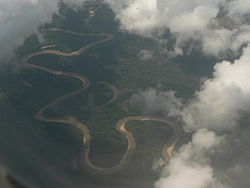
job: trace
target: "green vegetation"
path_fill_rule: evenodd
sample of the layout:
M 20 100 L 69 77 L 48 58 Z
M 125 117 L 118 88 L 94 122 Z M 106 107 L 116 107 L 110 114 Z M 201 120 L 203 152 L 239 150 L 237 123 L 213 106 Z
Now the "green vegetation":
M 150 155 L 151 153 L 153 157 L 158 157 L 161 155 L 163 147 L 164 147 L 173 133 L 173 129 L 168 125 L 166 125 L 166 123 L 154 121 L 130 121 L 132 122 L 128 122 L 127 126 L 126 126 L 128 131 L 132 132 L 136 139 L 137 146 L 136 150 L 144 154 Z
M 76 96 L 67 99 L 46 111 L 46 116 L 54 117 L 73 116 L 82 121 L 88 126 L 92 138 L 91 145 L 90 158 L 94 164 L 107 167 L 117 164 L 127 147 L 127 141 L 125 137 L 116 131 L 116 123 L 122 118 L 141 114 L 134 111 L 125 112 L 120 105 L 123 101 L 128 99 L 138 90 L 143 90 L 149 87 L 165 90 L 175 90 L 180 97 L 189 98 L 193 93 L 199 82 L 200 76 L 191 74 L 189 65 L 184 65 L 183 60 L 178 60 L 178 64 L 168 61 L 157 52 L 158 48 L 155 41 L 128 34 L 124 34 L 119 31 L 118 24 L 114 19 L 114 14 L 106 5 L 95 7 L 97 11 L 93 18 L 88 18 L 88 6 L 80 10 L 75 11 L 69 8 L 65 4 L 61 3 L 60 15 L 54 15 L 52 23 L 47 24 L 39 30 L 44 34 L 45 44 L 56 44 L 55 49 L 70 52 L 94 41 L 100 40 L 100 37 L 82 37 L 63 32 L 45 31 L 49 27 L 55 27 L 64 28 L 75 32 L 90 33 L 107 32 L 114 35 L 114 40 L 98 45 L 90 49 L 84 54 L 72 57 L 65 57 L 48 54 L 36 56 L 30 59 L 31 63 L 62 71 L 78 73 L 89 78 L 91 87 Z M 63 95 L 80 88 L 80 81 L 74 78 L 54 75 L 46 72 L 30 68 L 23 67 L 19 72 L 12 72 L 8 70 L 0 72 L 0 91 L 7 93 L 8 103 L 1 106 L 1 122 L 7 123 L 4 131 L 12 135 L 10 138 L 17 136 L 19 141 L 24 138 L 22 149 L 27 144 L 29 154 L 35 151 L 35 156 L 22 156 L 26 164 L 28 159 L 38 156 L 59 171 L 70 173 L 70 181 L 95 182 L 110 184 L 114 183 L 113 187 L 117 187 L 117 181 L 123 188 L 139 186 L 137 180 L 150 186 L 156 177 L 151 169 L 153 161 L 161 156 L 162 148 L 172 134 L 172 130 L 168 125 L 158 122 L 151 121 L 143 122 L 139 121 L 129 122 L 127 127 L 135 136 L 137 144 L 136 152 L 130 164 L 119 173 L 112 176 L 94 176 L 82 169 L 74 170 L 71 164 L 79 158 L 82 147 L 82 134 L 79 129 L 69 125 L 41 122 L 34 119 L 34 115 L 42 106 Z M 39 50 L 42 46 L 39 42 L 36 35 L 31 35 L 17 51 L 19 58 L 31 52 Z M 99 82 L 102 81 L 108 82 L 118 87 L 121 94 L 116 102 L 98 110 L 93 107 L 106 103 L 112 96 L 112 90 Z M 145 49 L 153 51 L 153 58 L 146 61 L 139 60 L 138 53 Z M 31 175 L 37 166 L 30 164 L 31 171 L 25 173 Z M 14 127 L 17 132 L 12 133 L 10 129 Z M 5 135 L 4 139 L 11 142 Z M 12 146 L 20 152 L 17 146 Z M 38 176 L 35 182 L 40 182 Z
M 196 49 L 192 50 L 191 54 L 185 55 L 183 55 L 175 57 L 174 62 L 176 62 L 182 70 L 191 74 L 199 76 L 204 76 L 211 75 L 211 74 L 213 71 L 213 65 L 214 67 L 215 63 L 221 61 L 213 57 L 209 57 L 205 56 L 200 52 L 199 53 Z
M 113 94 L 112 90 L 108 87 L 105 85 L 101 83 L 96 82 L 98 83 L 91 82 L 90 85 L 89 92 L 89 96 L 88 100 L 91 102 L 92 102 L 93 107 L 97 107 L 102 105 L 104 104 L 112 98 Z M 103 92 L 100 92 L 101 91 Z
M 55 49 L 65 52 L 71 52 L 79 49 L 86 45 L 103 38 L 102 36 L 78 36 L 68 33 L 66 33 L 62 31 L 47 31 L 45 30 L 43 34 L 44 38 L 46 41 L 45 47 L 47 45 L 51 45 L 51 44 L 55 45 Z

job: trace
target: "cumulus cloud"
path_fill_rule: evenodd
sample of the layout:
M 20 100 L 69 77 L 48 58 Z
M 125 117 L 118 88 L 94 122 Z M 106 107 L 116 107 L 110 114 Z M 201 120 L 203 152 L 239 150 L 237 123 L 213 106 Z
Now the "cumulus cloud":
M 250 47 L 245 48 L 241 57 L 233 62 L 224 61 L 215 65 L 213 77 L 205 81 L 200 90 L 196 92 L 194 98 L 187 103 L 183 103 L 183 100 L 176 98 L 174 92 L 162 92 L 152 89 L 140 92 L 130 99 L 130 103 L 140 107 L 144 113 L 151 114 L 161 113 L 170 116 L 181 117 L 185 125 L 186 130 L 197 131 L 193 136 L 192 141 L 182 147 L 170 160 L 168 164 L 163 170 L 161 179 L 156 184 L 157 188 L 169 187 L 174 188 L 221 188 L 227 186 L 218 178 L 216 169 L 212 166 L 210 155 L 215 153 L 217 147 L 221 145 L 223 138 L 208 130 L 222 132 L 235 128 L 241 119 L 241 113 L 250 110 Z M 224 56 L 230 53 L 238 54 L 243 46 L 250 42 L 250 31 L 249 20 L 250 4 L 247 0 L 152 0 L 105 0 L 113 10 L 121 24 L 121 29 L 133 33 L 165 41 L 162 34 L 168 29 L 175 40 L 173 48 L 174 54 L 182 54 L 184 48 L 200 48 L 204 54 L 216 56 Z M 53 14 L 58 12 L 58 0 L 0 0 L 0 60 L 11 56 L 16 48 L 24 42 L 25 37 L 36 31 L 38 26 L 50 21 Z M 230 176 L 235 177 L 239 174 L 246 179 L 242 171 L 246 174 L 250 171 L 250 167 L 239 161 L 248 161 L 241 158 L 223 169 Z M 138 54 L 141 59 L 147 60 L 153 55 L 148 51 L 142 51 Z M 80 5 L 85 0 L 65 0 L 72 5 Z M 233 152 L 243 145 L 234 143 Z M 242 185 L 250 185 L 241 180 Z M 250 146 L 245 143 L 244 148 Z M 223 158 L 227 155 L 225 151 Z M 249 135 L 246 140 L 249 141 Z
M 200 48 L 206 55 L 220 56 L 224 56 L 231 52 L 238 54 L 242 46 L 250 41 L 249 11 L 250 9 L 247 0 L 235 0 L 231 1 L 225 0 L 184 0 L 186 1 L 176 0 L 105 0 L 116 14 L 116 18 L 120 21 L 122 30 L 157 39 L 159 41 L 164 41 L 161 34 L 169 30 L 175 42 L 172 51 L 167 52 L 170 54 L 182 54 L 184 48 Z M 0 0 L 0 41 L 2 46 L 0 57 L 7 57 L 9 53 L 13 52 L 15 48 L 23 43 L 25 37 L 34 32 L 38 26 L 51 20 L 51 16 L 58 11 L 58 0 L 4 0 Z M 67 3 L 73 5 L 80 5 L 86 0 L 63 0 Z M 191 45 L 192 41 L 196 44 Z
M 37 0 L 0 0 L 0 40 L 1 48 L 0 57 L 5 58 L 9 57 L 18 46 L 22 44 L 25 38 L 32 33 L 35 32 L 38 26 L 43 23 L 50 21 L 52 14 L 57 12 L 58 6 L 56 1 L 44 0 L 43 1 Z
M 176 98 L 174 91 L 166 92 L 161 92 L 154 89 L 148 89 L 144 91 L 141 91 L 131 97 L 130 101 L 131 105 L 139 106 L 145 114 L 146 113 L 156 114 L 155 113 L 168 114 L 168 116 L 181 116 L 184 122 L 186 130 L 193 131 L 203 128 L 207 128 L 210 130 L 218 131 L 231 130 L 238 124 L 242 117 L 243 112 L 249 112 L 250 110 L 250 55 L 250 47 L 246 47 L 241 57 L 233 62 L 224 61 L 216 64 L 214 67 L 213 77 L 205 81 L 201 87 L 201 89 L 196 92 L 194 98 L 184 104 L 181 99 Z
M 196 92 L 194 100 L 191 100 L 189 105 L 183 108 L 181 115 L 182 116 L 187 128 L 194 130 L 205 127 L 213 130 L 217 130 L 221 131 L 227 129 L 231 129 L 236 126 L 241 118 L 241 113 L 250 110 L 250 84 L 250 47 L 246 47 L 243 54 L 237 61 L 236 59 L 233 63 L 226 61 L 216 64 L 214 68 L 213 78 L 209 79 L 205 81 L 200 91 Z
M 166 115 L 167 113 L 175 115 L 175 114 L 179 113 L 179 109 L 181 108 L 182 104 L 180 100 L 175 97 L 175 92 L 172 91 L 168 92 L 162 92 L 151 88 L 144 91 L 140 91 L 136 94 L 131 97 L 129 101 L 130 105 L 130 106 L 135 107 L 142 111 L 143 113 L 148 114 L 159 114 Z
M 175 154 L 170 160 L 167 166 L 163 169 L 162 176 L 159 181 L 155 182 L 155 188 L 165 188 L 169 187 L 174 188 L 225 188 L 226 186 L 218 177 L 215 170 L 211 165 L 209 156 L 214 153 L 216 149 L 220 144 L 224 137 L 217 137 L 214 133 L 209 131 L 205 129 L 201 129 L 194 134 L 191 142 L 181 147 L 178 153 Z
M 145 91 L 141 91 L 131 97 L 131 104 L 138 106 L 145 112 L 151 114 L 160 113 L 172 117 L 180 117 L 183 121 L 185 130 L 195 132 L 191 142 L 183 147 L 172 157 L 167 165 L 162 172 L 162 176 L 156 183 L 156 188 L 163 188 L 167 187 L 178 188 L 186 187 L 197 188 L 245 187 L 249 185 L 249 179 L 245 176 L 250 173 L 249 160 L 250 154 L 248 149 L 250 145 L 249 135 L 250 134 L 248 125 L 250 108 L 250 47 L 245 47 L 239 59 L 234 60 L 233 62 L 225 61 L 218 63 L 214 66 L 214 72 L 212 77 L 204 81 L 200 89 L 195 94 L 193 98 L 188 101 L 183 102 L 183 99 L 176 98 L 173 91 L 167 92 L 163 92 L 152 89 L 148 89 Z M 216 136 L 215 133 L 220 134 L 226 134 L 226 141 L 222 142 L 224 138 Z M 221 146 L 220 150 L 215 150 L 216 146 Z
M 191 188 L 229 188 L 248 187 L 250 182 L 248 175 L 250 171 L 250 154 L 249 150 L 250 142 L 249 135 L 250 137 L 250 130 L 239 128 L 230 133 L 223 136 L 218 136 L 213 132 L 203 129 L 198 130 L 193 136 L 192 140 L 187 144 L 183 145 L 170 159 L 168 164 L 162 169 L 163 164 L 159 163 L 162 170 L 161 176 L 155 184 L 155 188 L 165 188 L 169 187 L 174 188 L 180 188 L 184 187 Z
M 194 40 L 196 45 L 192 46 L 201 49 L 205 54 L 219 57 L 224 56 L 231 52 L 237 54 L 240 50 L 241 46 L 249 42 L 250 28 L 248 18 L 250 9 L 247 0 L 209 0 L 167 0 L 169 1 L 161 0 L 105 0 L 112 8 L 121 24 L 121 29 L 130 32 L 149 37 L 158 38 L 160 34 L 166 30 L 169 30 L 176 41 L 173 48 L 174 54 L 182 54 L 184 49 L 187 45 L 190 49 L 190 42 Z
M 158 16 L 157 7 L 157 0 L 135 0 L 137 1 L 125 0 L 116 1 L 110 0 L 106 0 L 111 6 L 112 9 L 113 7 L 114 12 L 117 13 L 117 18 L 120 20 L 122 29 L 130 31 L 138 34 L 147 35 L 149 36 L 152 32 L 154 28 L 159 27 L 159 23 L 160 21 Z
M 154 54 L 154 52 L 150 50 L 141 50 L 138 54 L 139 59 L 143 60 L 141 61 L 146 61 L 152 59 Z
M 45 23 L 51 21 L 52 15 L 58 12 L 58 4 L 59 0 L 0 0 L 0 45 L 1 49 L 0 54 L 0 58 L 2 61 L 10 57 L 18 46 L 20 46 L 29 35 L 37 31 L 37 29 L 40 25 Z M 85 0 L 65 0 L 65 2 L 71 5 L 79 5 Z

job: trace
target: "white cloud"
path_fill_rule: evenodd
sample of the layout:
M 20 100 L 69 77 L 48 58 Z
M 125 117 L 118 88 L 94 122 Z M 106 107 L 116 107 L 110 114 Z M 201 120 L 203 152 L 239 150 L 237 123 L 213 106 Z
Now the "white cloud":
M 175 53 L 183 54 L 183 47 L 193 40 L 200 42 L 202 46 L 195 45 L 196 48 L 200 48 L 207 55 L 211 55 L 219 57 L 227 55 L 231 50 L 236 54 L 238 54 L 241 46 L 250 40 L 249 38 L 250 28 L 245 18 L 249 15 L 250 8 L 248 0 L 235 0 L 231 1 L 225 0 L 167 0 L 106 0 L 116 14 L 117 19 L 121 21 L 121 29 L 134 33 L 149 37 L 157 37 L 165 29 L 169 29 L 176 40 L 174 48 Z
M 176 153 L 162 173 L 162 177 L 156 184 L 156 188 L 163 188 L 167 187 L 176 188 L 220 188 L 225 186 L 216 177 L 215 171 L 210 163 L 209 154 L 214 152 L 216 147 L 220 144 L 221 138 L 203 128 L 222 132 L 235 127 L 240 119 L 242 111 L 248 111 L 250 107 L 250 47 L 244 49 L 243 55 L 232 63 L 226 61 L 216 64 L 214 73 L 212 78 L 207 80 L 189 103 L 184 105 L 181 100 L 174 96 L 174 92 L 161 92 L 151 89 L 139 93 L 131 98 L 131 103 L 137 103 L 143 106 L 146 113 L 169 113 L 170 116 L 181 116 L 185 124 L 186 130 L 199 131 L 193 135 L 192 141 L 188 144 L 183 146 L 177 154 Z M 176 39 L 175 52 L 182 53 L 183 47 L 190 44 L 190 39 L 197 41 L 200 44 L 194 47 L 199 48 L 206 54 L 216 56 L 226 55 L 230 50 L 237 55 L 243 44 L 250 42 L 250 27 L 247 22 L 250 10 L 250 5 L 248 0 L 155 0 L 104 0 L 109 3 L 116 14 L 121 23 L 121 28 L 127 31 L 145 36 L 158 37 L 165 29 L 169 29 L 172 34 Z M 0 0 L 0 60 L 12 54 L 17 47 L 23 43 L 25 37 L 36 31 L 38 26 L 50 21 L 53 14 L 58 12 L 58 0 Z M 67 0 L 67 3 L 79 5 L 85 0 Z M 234 174 L 242 170 L 237 166 L 229 171 Z M 219 13 L 224 16 L 218 16 Z M 248 168 L 245 172 L 249 172 Z
M 138 0 L 134 1 L 132 0 L 116 1 L 110 0 L 106 0 L 111 6 L 117 15 L 117 17 L 120 21 L 121 23 L 121 28 L 128 31 L 137 33 L 138 34 L 147 35 L 149 36 L 156 27 L 159 27 L 160 21 L 158 16 L 157 5 L 157 0 Z
M 161 92 L 154 89 L 149 89 L 140 92 L 132 96 L 130 103 L 139 106 L 144 110 L 144 112 L 152 114 L 157 113 L 167 114 L 171 117 L 181 117 L 183 121 L 185 130 L 188 131 L 196 132 L 193 136 L 192 140 L 189 144 L 182 146 L 180 150 L 172 157 L 167 165 L 163 170 L 161 174 L 161 178 L 156 183 L 156 188 L 180 188 L 184 187 L 189 188 L 211 188 L 244 187 L 250 184 L 246 174 L 250 173 L 249 160 L 249 133 L 249 128 L 246 127 L 246 121 L 244 115 L 249 114 L 250 110 L 250 47 L 243 48 L 243 54 L 233 62 L 225 61 L 218 63 L 214 66 L 214 72 L 212 78 L 206 80 L 195 94 L 194 98 L 185 103 L 180 99 L 176 98 L 173 91 L 169 92 Z M 227 133 L 225 138 L 228 140 L 222 142 L 223 138 L 215 135 L 211 130 L 221 133 Z M 154 168 L 162 167 L 162 163 L 155 163 Z M 216 150 L 216 146 L 221 146 L 220 150 Z M 240 126 L 244 122 L 244 127 Z
M 144 91 L 140 91 L 136 94 L 131 97 L 129 101 L 131 106 L 140 107 L 138 108 L 144 112 L 142 113 L 149 114 L 154 114 L 161 113 L 164 115 L 168 113 L 171 114 L 176 115 L 174 114 L 179 114 L 179 109 L 181 108 L 182 104 L 180 100 L 175 97 L 175 93 L 173 92 L 160 92 L 154 89 L 148 89 Z
M 29 36 L 30 34 L 35 32 L 40 25 L 51 21 L 52 15 L 58 12 L 59 7 L 58 6 L 58 0 L 0 0 L 0 49 L 1 47 L 0 55 L 0 59 L 2 60 L 9 57 L 13 54 L 14 50 L 23 43 L 25 38 Z M 79 5 L 85 0 L 66 0 L 65 2 L 72 5 Z
M 197 130 L 197 129 L 206 127 L 207 128 L 220 131 L 227 129 L 231 129 L 237 125 L 241 117 L 241 112 L 250 110 L 250 65 L 250 46 L 244 50 L 243 55 L 237 60 L 233 63 L 226 61 L 216 64 L 214 68 L 213 78 L 209 79 L 205 81 L 200 91 L 196 92 L 195 98 L 192 100 L 188 106 L 184 107 L 181 113 L 187 129 Z
M 201 49 L 206 55 L 220 56 L 224 56 L 232 50 L 236 55 L 243 45 L 250 41 L 250 26 L 247 24 L 250 8 L 246 0 L 236 0 L 232 1 L 222 0 L 212 0 L 208 1 L 204 0 L 167 0 L 105 0 L 115 12 L 118 20 L 120 20 L 121 28 L 127 31 L 145 36 L 155 37 L 158 39 L 163 30 L 169 29 L 176 40 L 174 47 L 174 53 L 183 53 L 183 47 L 189 45 L 191 40 L 200 42 L 201 44 L 191 45 L 188 47 L 195 47 Z M 58 0 L 0 0 L 0 40 L 1 48 L 0 57 L 7 56 L 9 53 L 13 52 L 15 48 L 23 43 L 25 37 L 34 32 L 39 25 L 50 21 L 52 14 L 57 13 L 58 9 Z M 72 5 L 81 5 L 85 0 L 66 0 L 66 2 Z M 225 15 L 218 18 L 218 14 L 223 9 Z
M 143 61 L 145 61 L 149 60 L 153 58 L 154 52 L 153 51 L 144 49 L 145 50 L 141 50 L 138 54 L 138 57 Z
M 42 0 L 1 0 L 0 3 L 0 43 L 1 47 L 0 58 L 8 57 L 20 44 L 22 44 L 25 38 L 26 37 L 33 32 L 35 32 L 38 26 L 43 23 L 50 21 L 52 14 L 57 12 L 58 8 L 57 1 L 46 0 L 40 1 Z
M 181 99 L 176 98 L 174 91 L 167 92 L 163 92 L 152 89 L 148 89 L 144 91 L 141 91 L 131 97 L 130 101 L 131 105 L 138 106 L 142 109 L 144 113 L 151 114 L 161 113 L 162 114 L 168 114 L 168 116 L 178 116 L 182 118 L 185 126 L 183 127 L 188 131 L 195 131 L 201 128 L 222 132 L 226 130 L 231 130 L 238 125 L 242 117 L 242 112 L 250 112 L 250 106 L 250 47 L 246 47 L 241 57 L 233 62 L 224 61 L 216 64 L 214 67 L 213 77 L 205 81 L 201 86 L 200 90 L 196 91 L 194 98 L 184 104 Z
M 227 7 L 229 11 L 229 13 L 230 15 L 243 16 L 247 14 L 249 14 L 250 6 L 249 1 L 247 0 L 236 0 L 232 1 L 229 1 Z
M 223 188 L 227 187 L 217 178 L 214 168 L 210 165 L 209 155 L 213 154 L 215 149 L 219 146 L 223 138 L 216 136 L 213 132 L 209 132 L 206 128 L 198 131 L 194 134 L 191 142 L 186 145 L 183 145 L 181 149 L 171 158 L 167 166 L 163 170 L 161 177 L 155 184 L 155 188 L 169 188 L 167 187 L 176 188 Z

